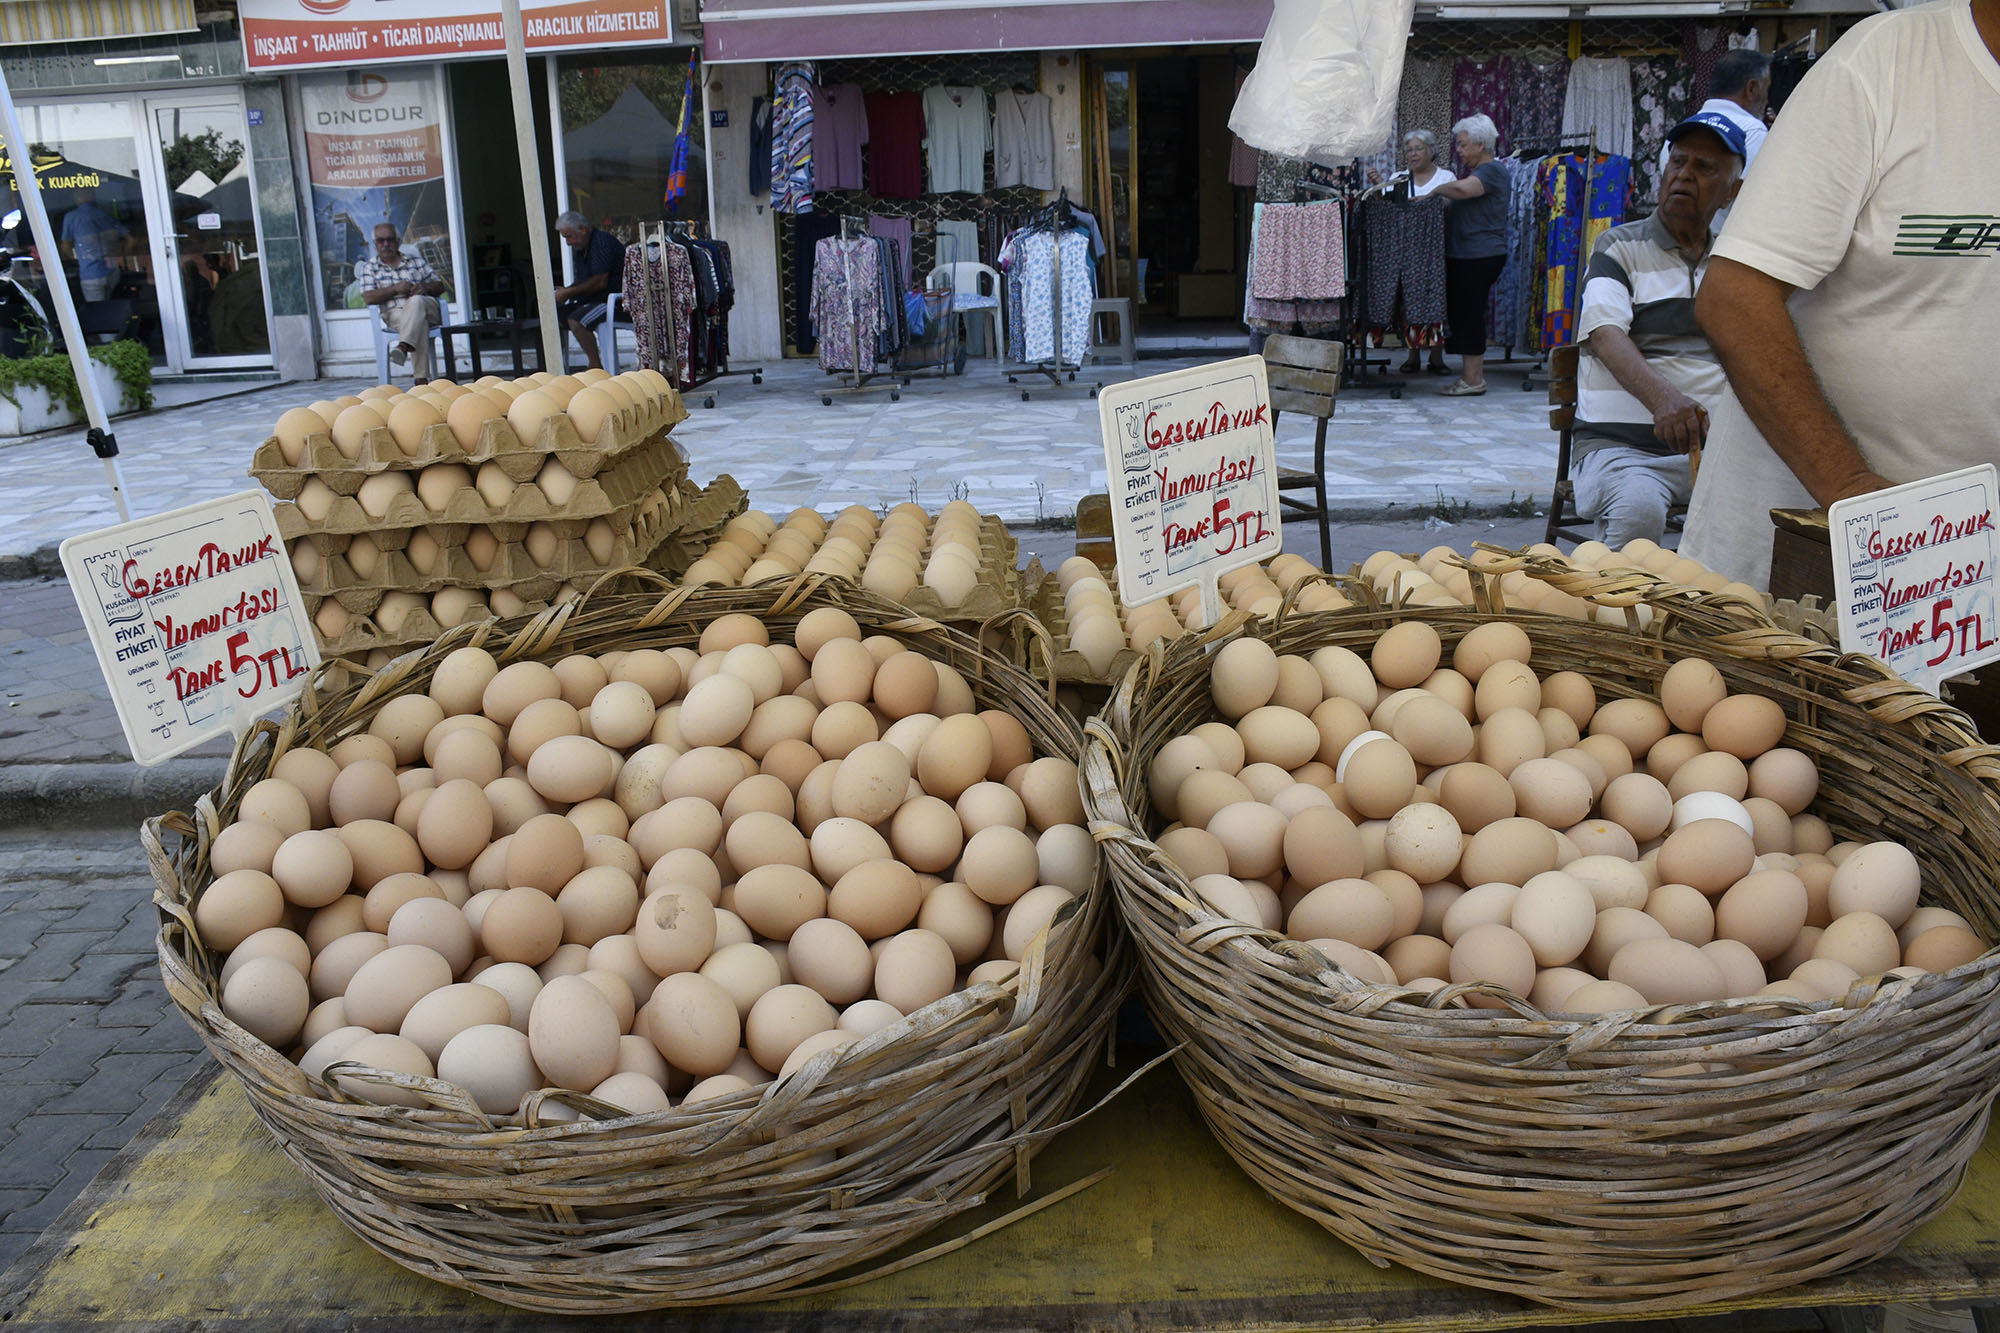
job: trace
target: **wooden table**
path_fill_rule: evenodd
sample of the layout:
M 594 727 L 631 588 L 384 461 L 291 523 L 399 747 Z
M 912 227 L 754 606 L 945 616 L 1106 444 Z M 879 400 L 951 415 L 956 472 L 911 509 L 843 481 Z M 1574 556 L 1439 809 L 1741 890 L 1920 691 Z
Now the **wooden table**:
M 1176 1073 L 1163 1065 L 1094 1117 L 1058 1138 L 1033 1165 L 1038 1195 L 1111 1166 L 1108 1179 L 939 1259 L 834 1293 L 759 1304 L 592 1320 L 591 1328 L 762 1330 L 1055 1329 L 1489 1329 L 1605 1322 L 1430 1278 L 1399 1267 L 1377 1269 L 1311 1222 L 1271 1201 L 1231 1163 L 1204 1127 Z M 556 1317 L 516 1311 L 415 1275 L 363 1246 L 321 1203 L 253 1116 L 237 1084 L 211 1067 L 176 1098 L 5 1276 L 0 1314 L 9 1331 L 123 1329 L 283 1330 L 287 1333 L 356 1328 L 545 1330 L 577 1325 Z M 1818 1328 L 1804 1307 L 2000 1297 L 2000 1131 L 1977 1154 L 1955 1203 L 1890 1256 L 1851 1273 L 1688 1316 L 1728 1314 L 1719 1328 Z M 1017 1201 L 1007 1192 L 919 1245 L 1009 1211 Z

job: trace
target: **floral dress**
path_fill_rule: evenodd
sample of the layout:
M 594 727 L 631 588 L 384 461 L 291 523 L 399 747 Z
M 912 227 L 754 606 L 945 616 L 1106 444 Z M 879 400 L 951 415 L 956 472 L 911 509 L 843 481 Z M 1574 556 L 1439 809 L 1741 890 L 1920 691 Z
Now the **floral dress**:
M 1632 63 L 1633 109 L 1633 166 L 1636 206 L 1649 210 L 1657 200 L 1661 172 L 1660 155 L 1668 131 L 1699 104 L 1693 101 L 1692 79 L 1686 66 L 1675 58 L 1652 58 Z
M 1528 57 L 1517 57 L 1513 63 L 1509 111 L 1509 125 L 1513 146 L 1528 152 L 1540 152 L 1553 146 L 1562 129 L 1563 108 L 1568 84 L 1569 62 L 1566 57 L 1558 56 L 1552 60 L 1538 61 Z
M 1453 78 L 1453 109 L 1452 124 L 1471 116 L 1483 114 L 1492 119 L 1498 132 L 1497 156 L 1508 151 L 1512 68 L 1513 61 L 1505 55 L 1484 61 L 1464 59 L 1457 62 Z M 1451 155 L 1453 169 L 1461 176 L 1468 174 L 1458 157 L 1454 143 Z

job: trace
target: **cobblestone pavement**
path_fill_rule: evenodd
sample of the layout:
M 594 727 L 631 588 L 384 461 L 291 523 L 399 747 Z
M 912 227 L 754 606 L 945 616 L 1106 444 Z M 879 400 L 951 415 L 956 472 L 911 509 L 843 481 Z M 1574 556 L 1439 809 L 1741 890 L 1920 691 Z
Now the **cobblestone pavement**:
M 202 1064 L 198 1039 L 166 999 L 156 960 L 151 882 L 134 828 L 85 828 L 56 833 L 0 831 L 0 975 L 0 1164 L 0 1269 L 20 1254 Z

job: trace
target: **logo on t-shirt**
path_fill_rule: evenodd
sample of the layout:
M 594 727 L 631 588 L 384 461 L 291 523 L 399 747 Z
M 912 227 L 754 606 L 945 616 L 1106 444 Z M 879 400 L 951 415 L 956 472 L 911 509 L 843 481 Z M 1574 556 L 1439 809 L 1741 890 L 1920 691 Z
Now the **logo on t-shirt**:
M 1897 256 L 1928 257 L 1990 257 L 2000 250 L 2000 217 L 1985 215 L 1954 215 L 1904 214 L 1900 220 L 1892 251 Z

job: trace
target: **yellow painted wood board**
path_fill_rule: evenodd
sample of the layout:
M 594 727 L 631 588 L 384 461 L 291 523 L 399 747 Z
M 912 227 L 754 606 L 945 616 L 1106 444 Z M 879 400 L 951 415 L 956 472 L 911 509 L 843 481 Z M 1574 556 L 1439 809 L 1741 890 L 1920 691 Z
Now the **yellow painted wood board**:
M 1057 1140 L 1034 1164 L 1038 1194 L 1111 1167 L 1109 1179 L 940 1259 L 842 1291 L 766 1303 L 593 1320 L 593 1326 L 718 1330 L 891 1330 L 916 1327 L 1054 1329 L 1477 1329 L 1609 1322 L 1603 1314 L 1569 1314 L 1397 1268 L 1377 1268 L 1314 1224 L 1265 1197 L 1215 1143 L 1175 1073 L 1158 1068 L 1101 1113 Z M 280 1329 L 293 1333 L 373 1327 L 539 1329 L 565 1325 L 563 1318 L 512 1310 L 414 1274 L 368 1249 L 339 1223 L 256 1120 L 235 1081 L 208 1071 L 171 1104 L 0 1281 L 0 1315 L 13 1330 Z M 1688 1309 L 1687 1316 L 1811 1306 L 2000 1297 L 2000 1135 L 1990 1134 L 1953 1205 L 1886 1258 L 1852 1272 L 1747 1301 Z M 1005 1213 L 1018 1203 L 1009 1194 L 928 1237 L 913 1249 Z

